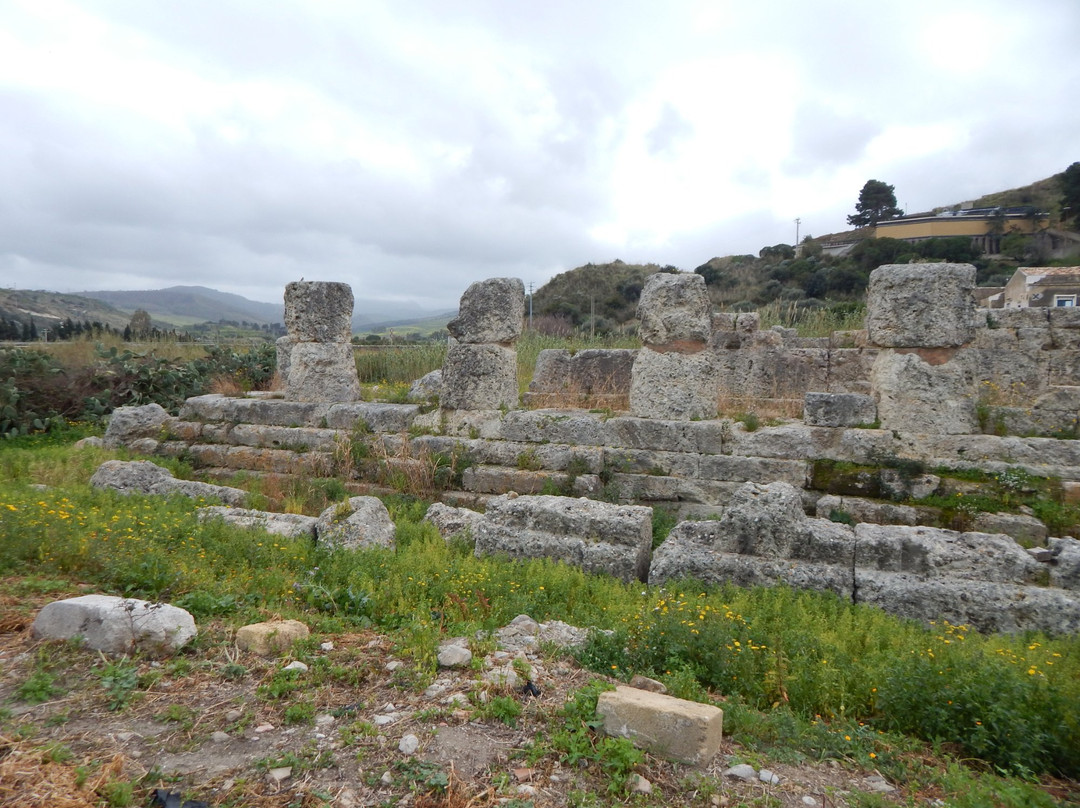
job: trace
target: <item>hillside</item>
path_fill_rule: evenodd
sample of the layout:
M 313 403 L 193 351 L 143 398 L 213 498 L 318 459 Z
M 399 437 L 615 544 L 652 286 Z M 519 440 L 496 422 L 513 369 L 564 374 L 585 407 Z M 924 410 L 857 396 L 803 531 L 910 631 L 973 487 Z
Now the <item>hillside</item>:
M 601 264 L 590 263 L 555 276 L 534 293 L 533 304 L 534 317 L 552 318 L 552 327 L 561 322 L 579 326 L 588 325 L 593 312 L 596 319 L 595 326 L 597 330 L 608 330 L 635 317 L 638 299 L 648 276 L 663 270 L 675 270 L 675 267 L 662 267 L 656 264 L 629 264 L 617 259 L 609 263 Z
M 121 330 L 130 323 L 130 314 L 102 301 L 76 295 L 32 290 L 0 289 L 0 319 L 11 320 L 26 324 L 32 317 L 37 327 L 51 327 L 67 318 L 80 322 L 96 322 Z
M 174 286 L 167 289 L 131 291 L 84 291 L 81 296 L 105 302 L 130 313 L 138 309 L 146 310 L 154 319 L 180 326 L 203 322 L 233 321 L 238 322 L 246 321 L 259 324 L 280 323 L 284 320 L 283 304 L 274 304 L 249 300 L 239 295 L 226 293 L 200 286 Z

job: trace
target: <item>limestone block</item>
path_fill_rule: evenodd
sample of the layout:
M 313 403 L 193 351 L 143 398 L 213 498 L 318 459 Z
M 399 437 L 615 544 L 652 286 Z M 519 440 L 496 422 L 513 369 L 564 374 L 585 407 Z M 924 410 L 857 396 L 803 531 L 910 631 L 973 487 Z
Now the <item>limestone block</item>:
M 351 321 L 353 310 L 353 292 L 347 283 L 315 281 L 289 282 L 285 288 L 284 298 L 285 308 L 285 323 L 288 334 L 298 343 L 310 342 L 323 343 L 347 343 L 351 335 Z
M 741 334 L 746 335 L 751 335 L 759 331 L 760 327 L 760 312 L 741 312 L 736 315 L 735 326 L 735 330 Z
M 882 495 L 896 500 L 909 499 L 922 499 L 933 494 L 941 484 L 941 478 L 932 474 L 921 474 L 913 475 L 901 473 L 899 469 L 889 468 L 882 468 L 879 473 L 879 477 Z
M 346 342 L 298 342 L 292 347 L 287 388 L 287 394 L 290 399 L 303 402 L 354 402 L 362 397 L 352 347 Z
M 175 420 L 160 404 L 153 403 L 141 406 L 117 407 L 109 417 L 109 423 L 104 436 L 105 445 L 110 448 L 126 446 L 136 439 L 149 438 L 160 440 L 171 422 Z
M 980 312 L 985 314 L 988 329 L 1017 328 L 1048 328 L 1050 324 L 1050 315 L 1051 309 L 1046 307 L 1025 307 L 1023 308 L 990 309 Z
M 167 654 L 176 651 L 196 635 L 197 631 L 193 617 L 183 609 L 167 604 L 102 595 L 87 595 L 49 603 L 41 610 L 32 625 L 32 634 L 35 638 L 69 640 L 79 636 L 89 648 L 111 655 L 127 654 L 137 651 L 155 654 Z
M 284 383 L 288 378 L 291 365 L 291 354 L 293 346 L 298 340 L 288 335 L 278 338 L 275 342 L 276 359 L 275 364 L 275 373 L 279 382 Z
M 289 426 L 322 426 L 329 407 L 329 403 L 306 402 L 278 399 L 232 398 L 224 401 L 221 420 L 237 423 Z
M 704 456 L 699 460 L 700 477 L 707 479 L 746 482 L 750 481 L 762 483 L 782 481 L 802 489 L 806 485 L 809 474 L 808 463 L 804 460 L 788 460 L 727 455 Z
M 652 536 L 652 509 L 641 506 L 624 506 L 591 500 L 549 496 L 507 496 L 492 499 L 476 531 L 476 556 L 504 553 L 513 558 L 554 558 L 580 567 L 589 572 L 605 572 L 627 581 L 644 579 L 648 569 Z
M 1051 538 L 1047 540 L 1047 546 L 1054 555 L 1054 562 L 1050 570 L 1050 585 L 1075 592 L 1080 590 L 1080 542 L 1070 536 L 1063 538 Z
M 442 372 L 441 368 L 429 372 L 411 384 L 408 396 L 408 401 L 420 403 L 440 399 L 442 392 Z
M 675 420 L 712 419 L 716 417 L 718 401 L 718 371 L 713 352 L 704 350 L 695 353 L 659 352 L 646 347 L 639 351 L 633 366 L 630 394 L 630 410 L 634 416 Z
M 247 528 L 258 528 L 275 535 L 280 535 L 292 538 L 303 537 L 314 539 L 316 531 L 316 517 L 290 513 L 276 513 L 247 509 L 218 506 L 206 506 L 195 511 L 200 521 L 219 519 L 229 524 Z
M 946 620 L 957 625 L 965 625 L 984 633 L 1014 633 L 1037 630 L 1053 634 L 1070 634 L 1080 630 L 1080 599 L 1073 593 L 1058 589 L 951 578 L 925 579 L 911 575 L 855 569 L 856 602 L 875 606 L 898 616 L 923 622 Z
M 664 503 L 681 507 L 686 503 L 691 503 L 712 506 L 724 506 L 743 483 L 737 482 L 693 479 L 665 476 L 628 474 L 614 474 L 610 479 L 609 495 L 615 495 L 622 501 Z
M 278 620 L 246 625 L 238 629 L 235 636 L 235 643 L 238 648 L 261 656 L 279 655 L 288 652 L 295 641 L 306 639 L 310 633 L 307 625 L 295 620 Z
M 551 395 L 555 396 L 568 395 L 571 388 L 571 363 L 572 353 L 567 349 L 544 349 L 539 352 L 534 368 L 533 376 L 528 389 L 530 393 Z
M 723 713 L 719 708 L 662 694 L 621 685 L 614 690 L 600 693 L 596 711 L 603 721 L 602 730 L 610 736 L 628 738 L 637 746 L 655 754 L 683 763 L 699 766 L 708 765 L 719 749 L 722 738 Z
M 217 467 L 227 465 L 226 457 L 227 458 L 230 447 L 220 444 L 191 444 L 187 449 L 191 457 L 199 466 L 206 467 Z
M 318 517 L 316 528 L 319 543 L 335 547 L 354 549 L 369 547 L 394 547 L 395 527 L 384 504 L 377 497 L 359 496 L 329 507 Z
M 830 445 L 834 439 L 833 430 L 829 429 L 807 426 L 801 423 L 786 424 L 773 427 L 764 427 L 748 432 L 740 422 L 729 422 L 729 432 L 724 451 L 736 455 L 767 458 L 785 459 L 795 457 L 815 457 L 820 455 L 822 447 Z
M 543 410 L 511 411 L 501 420 L 499 436 L 506 440 L 533 442 L 539 443 L 544 442 L 590 446 L 619 445 L 612 443 L 612 430 L 609 425 L 618 419 L 605 420 L 600 413 L 588 413 L 575 410 L 541 409 Z
M 1047 318 L 1051 328 L 1063 330 L 1068 329 L 1076 330 L 1080 329 L 1080 311 L 1075 307 L 1055 307 L 1051 306 L 1045 308 Z
M 990 513 L 980 512 L 974 517 L 972 529 L 981 533 L 996 534 L 1005 534 L 1015 541 L 1025 545 L 1041 545 L 1047 540 L 1049 533 L 1045 524 L 1037 518 L 1023 514 L 1001 513 Z
M 911 506 L 901 505 L 857 497 L 838 496 L 829 494 L 822 497 L 816 503 L 816 517 L 829 520 L 834 513 L 845 513 L 856 523 L 867 523 L 897 525 L 919 525 L 919 514 L 917 509 Z
M 608 433 L 606 442 L 608 446 L 635 449 L 674 452 L 700 452 L 698 434 L 702 427 L 716 422 L 706 421 L 689 423 L 685 421 L 652 419 L 629 416 L 621 416 L 608 419 L 605 423 Z
M 440 405 L 447 410 L 496 410 L 502 408 L 516 408 L 518 404 L 517 364 L 516 353 L 513 349 L 494 344 L 477 344 L 457 343 L 449 347 L 443 370 L 443 390 Z
M 870 396 L 847 393 L 835 393 L 807 392 L 805 396 L 803 420 L 806 424 L 814 426 L 831 427 L 854 427 L 874 424 L 877 417 L 877 408 L 874 399 Z
M 378 402 L 357 402 L 345 404 L 335 404 L 330 406 L 326 414 L 326 424 L 330 429 L 351 430 L 362 424 L 372 433 L 398 433 L 407 431 L 419 412 L 419 406 L 415 404 L 398 404 Z
M 878 415 L 882 428 L 914 433 L 967 434 L 979 431 L 972 384 L 960 363 L 952 362 L 936 365 L 926 362 L 917 354 L 888 350 L 880 352 L 874 364 L 871 378 L 874 391 L 878 399 Z
M 855 565 L 859 568 L 911 574 L 924 578 L 952 578 L 1021 584 L 1035 581 L 1039 576 L 1041 566 L 1014 541 L 1006 535 L 971 532 L 966 533 L 931 527 L 917 526 L 858 524 L 855 528 Z
M 599 397 L 621 397 L 629 394 L 632 365 L 637 352 L 631 349 L 589 349 L 572 354 L 567 349 L 547 349 L 540 352 L 529 389 L 533 401 L 554 406 L 572 406 L 583 400 L 595 399 Z
M 169 470 L 148 461 L 129 461 L 109 460 L 101 464 L 92 476 L 90 482 L 92 487 L 114 489 L 123 494 L 135 493 L 161 495 L 177 493 L 194 498 L 217 498 L 231 505 L 241 505 L 247 497 L 244 490 L 193 481 L 177 480 Z
M 648 278 L 640 297 L 638 306 L 639 334 L 645 345 L 658 346 L 685 341 L 705 343 L 709 338 L 711 331 L 711 306 L 704 277 L 696 274 L 655 273 Z
M 179 419 L 208 422 L 225 420 L 225 409 L 229 399 L 219 394 L 207 394 L 186 399 L 179 412 Z
M 495 278 L 471 284 L 461 298 L 458 316 L 448 323 L 447 329 L 458 342 L 468 344 L 505 344 L 513 342 L 520 336 L 525 309 L 524 284 L 519 278 Z
M 940 264 L 883 265 L 871 273 L 868 286 L 866 323 L 870 341 L 880 347 L 956 347 L 971 341 L 974 337 L 975 308 L 972 293 L 975 283 L 976 268 L 967 264 Z
M 499 466 L 472 465 L 462 473 L 462 490 L 483 494 L 502 494 L 510 491 L 520 494 L 539 494 L 552 486 L 564 486 L 568 480 L 567 475 L 545 471 L 537 471 L 521 470 Z
M 278 426 L 269 426 L 246 424 L 238 424 L 229 431 L 229 442 L 236 445 L 276 448 L 286 447 L 296 449 L 332 451 L 336 445 L 335 439 L 338 433 L 334 430 L 308 427 L 299 427 L 293 428 Z
M 229 468 L 254 470 L 262 472 L 296 475 L 311 474 L 317 476 L 325 476 L 326 470 L 331 468 L 332 453 L 313 451 L 298 453 L 290 450 L 240 446 L 229 446 L 220 464 Z
M 653 451 L 641 449 L 603 448 L 603 467 L 625 474 L 649 474 L 659 476 L 670 476 L 694 478 L 699 474 L 699 459 L 697 455 L 678 452 Z
M 867 394 L 871 393 L 869 381 L 872 367 L 878 353 L 877 349 L 867 348 L 861 349 L 833 348 L 829 350 L 828 363 L 827 391 L 837 393 L 850 393 Z
M 604 468 L 604 449 L 600 447 L 577 447 L 554 443 L 542 444 L 507 441 L 492 441 L 479 439 L 462 443 L 476 463 L 506 466 L 526 470 L 565 470 L 570 468 L 577 473 L 598 473 Z
M 174 418 L 167 426 L 167 434 L 170 439 L 191 442 L 198 441 L 202 435 L 204 426 L 201 422 L 183 421 Z M 102 446 L 104 446 L 104 441 L 102 441 Z
M 435 502 L 428 508 L 423 521 L 433 524 L 445 540 L 454 537 L 472 537 L 479 521 L 483 518 L 483 514 L 467 508 L 454 507 L 440 502 Z

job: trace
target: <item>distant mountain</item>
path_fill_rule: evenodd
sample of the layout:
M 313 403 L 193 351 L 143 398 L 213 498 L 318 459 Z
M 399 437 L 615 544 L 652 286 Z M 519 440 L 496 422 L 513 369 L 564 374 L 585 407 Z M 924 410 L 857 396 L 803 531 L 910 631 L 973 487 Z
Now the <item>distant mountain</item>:
M 233 321 L 245 321 L 259 324 L 270 323 L 284 323 L 284 305 L 252 301 L 239 295 L 226 293 L 200 286 L 175 286 L 165 289 L 137 291 L 89 291 L 78 293 L 82 296 L 105 302 L 130 313 L 138 309 L 146 310 L 153 319 L 181 326 L 204 322 Z

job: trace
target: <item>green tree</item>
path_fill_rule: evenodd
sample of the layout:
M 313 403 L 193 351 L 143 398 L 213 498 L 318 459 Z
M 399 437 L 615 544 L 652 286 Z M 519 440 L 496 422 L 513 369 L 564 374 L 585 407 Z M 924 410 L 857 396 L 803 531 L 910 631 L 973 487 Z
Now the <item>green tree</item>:
M 141 339 L 147 337 L 151 331 L 151 321 L 150 316 L 147 311 L 138 308 L 133 314 L 130 323 L 130 328 L 132 336 L 136 339 Z
M 858 227 L 873 226 L 879 221 L 895 218 L 903 215 L 903 211 L 898 208 L 894 187 L 876 179 L 871 179 L 866 182 L 859 195 L 859 199 L 856 205 L 856 213 L 847 217 L 848 224 Z
M 1071 218 L 1075 223 L 1080 217 L 1080 162 L 1074 162 L 1062 174 L 1060 183 L 1063 193 L 1060 204 L 1062 209 L 1061 220 L 1064 225 Z

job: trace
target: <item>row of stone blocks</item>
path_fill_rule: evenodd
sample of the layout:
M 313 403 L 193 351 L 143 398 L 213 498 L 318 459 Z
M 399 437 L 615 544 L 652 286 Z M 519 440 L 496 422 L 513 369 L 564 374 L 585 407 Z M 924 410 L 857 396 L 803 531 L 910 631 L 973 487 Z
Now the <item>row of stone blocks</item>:
M 953 531 L 935 528 L 862 524 L 851 526 L 806 516 L 798 490 L 784 483 L 741 485 L 719 520 L 681 522 L 655 551 L 651 551 L 651 509 L 555 496 L 503 496 L 490 501 L 485 515 L 434 505 L 428 518 L 447 533 L 466 531 L 474 538 L 476 555 L 500 554 L 515 558 L 551 558 L 586 570 L 659 585 L 691 577 L 708 584 L 775 585 L 832 593 L 848 601 L 876 606 L 892 613 L 925 622 L 942 619 L 990 632 L 1013 632 L 1036 629 L 1058 634 L 1080 631 L 1080 542 L 1070 538 L 1052 539 L 1040 562 L 1006 535 Z

